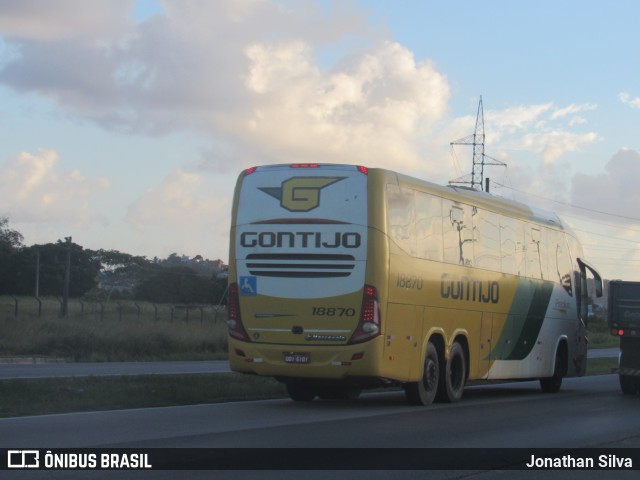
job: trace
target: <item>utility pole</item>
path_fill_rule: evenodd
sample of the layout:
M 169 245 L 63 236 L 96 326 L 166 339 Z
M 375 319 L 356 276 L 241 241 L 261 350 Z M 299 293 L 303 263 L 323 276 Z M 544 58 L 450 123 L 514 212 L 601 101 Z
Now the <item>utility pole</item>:
M 488 165 L 502 166 L 506 166 L 506 164 L 489 156 L 484 154 L 485 140 L 485 135 L 482 96 L 480 96 L 477 113 L 474 133 L 451 143 L 451 146 L 456 145 L 469 145 L 473 146 L 473 159 L 471 177 L 471 181 L 463 181 L 464 177 L 448 182 L 451 184 L 470 184 L 471 189 L 482 190 L 484 181 L 484 167 Z M 489 183 L 485 183 L 485 191 L 489 192 Z M 486 159 L 493 161 L 488 163 Z
M 65 277 L 63 291 L 63 299 L 61 311 L 61 314 L 64 318 L 68 312 L 69 284 L 70 284 L 71 255 L 71 245 L 72 237 L 65 237 L 67 248 L 67 255 L 66 262 Z
M 39 288 L 40 266 L 40 251 L 38 248 L 36 251 L 36 267 L 35 288 L 35 297 L 39 299 Z

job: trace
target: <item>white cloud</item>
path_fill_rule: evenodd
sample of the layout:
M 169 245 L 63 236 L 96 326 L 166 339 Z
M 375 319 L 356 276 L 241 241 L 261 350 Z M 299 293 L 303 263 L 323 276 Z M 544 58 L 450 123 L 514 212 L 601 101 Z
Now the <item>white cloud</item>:
M 127 222 L 138 229 L 143 229 L 147 227 L 160 226 L 169 228 L 210 226 L 214 221 L 214 215 L 219 211 L 228 207 L 227 201 L 212 194 L 206 195 L 205 191 L 212 191 L 203 188 L 203 175 L 182 171 L 175 171 L 166 177 L 161 184 L 148 190 L 130 206 L 126 218 Z
M 572 203 L 584 206 L 596 211 L 605 211 L 611 213 L 609 220 L 628 223 L 630 218 L 640 219 L 640 215 L 637 208 L 640 203 L 640 189 L 638 189 L 637 182 L 640 177 L 640 152 L 624 148 L 614 155 L 607 163 L 603 172 L 593 175 L 577 173 L 572 180 Z
M 231 186 L 225 187 L 224 195 L 210 195 L 208 172 L 235 173 L 247 165 L 294 161 L 343 162 L 387 167 L 444 182 L 453 176 L 448 143 L 473 132 L 475 108 L 465 118 L 449 119 L 448 104 L 451 93 L 449 79 L 430 62 L 417 60 L 407 47 L 385 39 L 385 33 L 368 25 L 367 14 L 354 2 L 276 2 L 267 0 L 163 1 L 163 13 L 137 22 L 131 18 L 132 3 L 107 0 L 45 2 L 30 0 L 23 2 L 0 2 L 0 31 L 6 58 L 0 58 L 0 83 L 18 92 L 45 96 L 82 121 L 90 120 L 108 129 L 159 136 L 180 131 L 197 131 L 210 143 L 199 146 L 202 153 L 198 174 L 176 167 L 162 182 L 142 195 L 129 208 L 125 220 L 139 232 L 160 229 L 167 235 L 176 224 L 184 228 L 227 221 Z M 485 110 L 488 155 L 507 160 L 524 152 L 526 159 L 509 162 L 521 186 L 548 184 L 548 177 L 563 167 L 563 155 L 582 149 L 598 139 L 597 134 L 571 129 L 585 124 L 594 103 L 559 105 L 544 103 Z M 31 164 L 31 172 L 18 187 L 8 190 L 35 203 L 66 204 L 59 196 L 45 200 L 41 184 L 89 185 L 100 181 L 75 178 L 71 173 L 56 173 L 56 162 L 39 153 Z M 90 193 L 79 189 L 75 218 L 88 218 Z M 3 169 L 0 183 L 14 170 Z M 338 62 L 329 65 L 326 59 L 335 57 L 339 51 Z M 465 160 L 461 168 L 466 173 L 472 167 Z
M 167 175 L 161 183 L 149 189 L 130 205 L 125 219 L 128 241 L 132 246 L 126 247 L 145 255 L 150 255 L 149 237 L 155 238 L 153 254 L 163 257 L 173 252 L 190 255 L 201 254 L 226 259 L 230 223 L 231 201 L 229 189 L 221 186 L 219 180 L 209 175 L 180 170 L 176 170 Z
M 560 118 L 582 112 L 587 111 L 592 111 L 597 109 L 597 105 L 589 103 L 585 104 L 572 104 L 568 106 L 563 108 L 556 108 L 550 117 L 552 120 Z
M 41 150 L 34 154 L 24 152 L 6 161 L 0 168 L 0 204 L 7 215 L 18 220 L 22 223 L 57 223 L 77 225 L 86 225 L 94 220 L 105 221 L 95 217 L 90 205 L 91 197 L 111 186 L 108 180 L 100 178 L 87 178 L 77 170 L 62 172 L 58 170 L 59 155 L 54 150 Z
M 443 118 L 447 105 L 449 90 L 446 78 L 429 63 L 417 63 L 410 51 L 398 44 L 388 42 L 362 55 L 354 57 L 338 71 L 323 73 L 313 64 L 310 47 L 298 41 L 276 45 L 255 44 L 245 51 L 251 62 L 245 84 L 253 94 L 253 109 L 248 124 L 251 139 L 271 152 L 277 152 L 282 161 L 322 161 L 365 162 L 372 166 L 394 164 L 396 168 L 414 170 L 421 160 L 421 154 L 416 148 L 422 129 Z
M 638 97 L 632 98 L 630 94 L 625 92 L 621 92 L 618 96 L 619 100 L 623 103 L 631 107 L 632 108 L 640 108 L 640 97 Z
M 579 151 L 599 139 L 598 133 L 592 132 L 575 132 L 571 128 L 588 123 L 585 118 L 571 115 L 580 112 L 591 111 L 597 107 L 593 104 L 571 105 L 560 108 L 550 103 L 519 106 L 497 111 L 485 111 L 485 128 L 488 145 L 497 146 L 504 151 L 527 152 L 534 152 L 540 156 L 541 164 L 545 168 L 561 160 L 566 153 Z
M 485 112 L 486 123 L 490 124 L 499 131 L 503 130 L 510 133 L 530 127 L 541 121 L 541 118 L 553 108 L 553 103 L 549 103 L 529 105 L 522 105 L 505 109 L 500 111 L 490 111 Z
M 295 4 L 295 8 L 271 1 L 228 1 L 208 2 L 165 2 L 165 15 L 154 16 L 140 23 L 129 22 L 126 31 L 114 25 L 112 36 L 105 41 L 76 42 L 72 32 L 84 32 L 82 25 L 68 20 L 69 35 L 49 42 L 33 34 L 6 38 L 21 51 L 20 57 L 8 62 L 0 72 L 0 81 L 19 91 L 35 92 L 55 99 L 63 107 L 83 118 L 89 118 L 110 129 L 158 134 L 194 129 L 209 135 L 213 142 L 233 146 L 230 157 L 214 159 L 212 167 L 228 169 L 230 160 L 241 165 L 303 158 L 328 161 L 364 161 L 388 165 L 392 158 L 400 167 L 413 168 L 420 162 L 419 139 L 425 137 L 425 129 L 444 116 L 450 91 L 446 78 L 429 62 L 417 62 L 409 50 L 395 42 L 379 43 L 363 12 L 342 2 L 333 3 L 330 14 L 314 3 Z M 321 66 L 316 58 L 319 49 L 330 49 L 346 37 L 360 36 L 366 42 L 332 68 Z M 30 3 L 24 10 L 39 19 L 41 15 Z
M 46 1 L 38 0 L 0 1 L 0 32 L 7 36 L 23 39 L 46 40 L 57 40 L 73 37 L 99 37 L 113 34 L 114 29 L 121 30 L 126 25 L 127 15 L 133 11 L 135 0 L 94 0 L 88 1 L 66 0 Z
M 597 140 L 598 135 L 592 132 L 583 134 L 578 134 L 565 131 L 555 131 L 545 133 L 540 135 L 534 136 L 533 140 L 534 144 L 537 143 L 541 146 L 541 154 L 544 164 L 550 164 L 555 162 L 561 158 L 565 153 L 579 151 L 585 145 L 591 144 Z

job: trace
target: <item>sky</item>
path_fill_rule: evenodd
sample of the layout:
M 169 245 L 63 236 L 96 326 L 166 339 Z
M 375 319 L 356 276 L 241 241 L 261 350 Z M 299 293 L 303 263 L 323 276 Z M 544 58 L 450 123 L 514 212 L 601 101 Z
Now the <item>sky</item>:
M 557 212 L 578 234 L 588 259 L 606 279 L 640 280 L 640 41 L 640 3 L 634 0 L 539 0 L 535 2 L 452 0 L 314 0 L 0 0 L 0 216 L 9 218 L 9 227 L 23 233 L 25 245 L 48 243 L 70 236 L 83 248 L 115 250 L 134 255 L 163 258 L 173 254 L 228 260 L 231 201 L 236 178 L 245 167 L 275 163 L 317 162 L 360 164 L 391 169 L 443 185 L 471 172 L 472 148 L 450 143 L 473 133 L 480 96 L 484 107 L 485 153 L 508 166 L 487 168 L 493 193 Z

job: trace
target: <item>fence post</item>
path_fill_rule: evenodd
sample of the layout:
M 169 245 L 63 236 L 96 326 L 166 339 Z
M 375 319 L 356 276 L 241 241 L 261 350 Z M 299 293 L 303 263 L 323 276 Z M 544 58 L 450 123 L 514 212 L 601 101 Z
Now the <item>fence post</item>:
M 37 301 L 39 305 L 38 308 L 38 318 L 41 318 L 42 310 L 42 302 L 37 295 L 36 297 L 34 297 Z
M 157 321 L 158 321 L 158 309 L 156 304 L 154 302 L 152 305 L 154 309 L 154 320 Z
M 214 325 L 218 323 L 217 322 L 218 313 L 222 304 L 226 297 L 229 289 L 229 284 L 227 284 L 225 289 L 218 303 L 214 319 Z
M 137 320 L 140 321 L 141 309 L 138 303 L 136 302 L 134 302 L 134 304 L 137 310 Z
M 12 295 L 9 296 L 14 300 L 14 318 L 17 319 L 18 317 L 18 299 L 16 296 Z

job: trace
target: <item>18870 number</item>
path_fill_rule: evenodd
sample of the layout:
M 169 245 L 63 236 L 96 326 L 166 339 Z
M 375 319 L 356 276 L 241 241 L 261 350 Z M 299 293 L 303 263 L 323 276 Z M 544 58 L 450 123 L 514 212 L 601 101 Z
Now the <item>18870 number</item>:
M 327 316 L 350 317 L 355 316 L 356 312 L 354 308 L 330 307 L 312 307 L 312 316 Z

